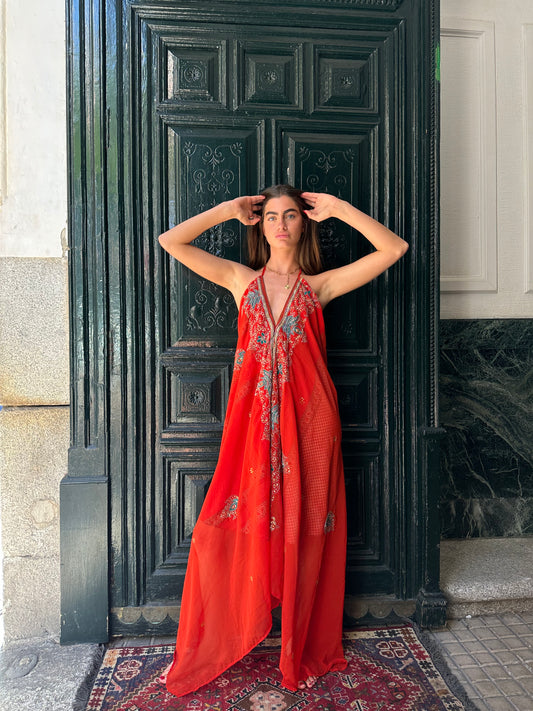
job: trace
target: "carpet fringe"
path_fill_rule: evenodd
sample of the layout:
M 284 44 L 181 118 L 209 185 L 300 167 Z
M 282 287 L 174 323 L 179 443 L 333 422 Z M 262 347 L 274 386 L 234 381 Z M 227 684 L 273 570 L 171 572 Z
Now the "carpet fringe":
M 438 642 L 431 637 L 430 633 L 421 629 L 414 620 L 410 620 L 411 626 L 430 655 L 432 661 L 444 680 L 450 690 L 462 703 L 466 711 L 481 711 L 468 696 L 461 683 L 452 671 L 451 671 Z

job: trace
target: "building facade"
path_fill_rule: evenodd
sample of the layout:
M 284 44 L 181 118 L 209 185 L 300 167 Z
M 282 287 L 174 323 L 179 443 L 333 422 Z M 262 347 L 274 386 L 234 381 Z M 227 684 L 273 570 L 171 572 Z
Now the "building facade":
M 533 459 L 531 431 L 533 276 L 533 75 L 533 9 L 527 0 L 441 0 L 441 95 L 442 103 L 441 186 L 441 423 L 447 430 L 442 463 L 442 535 L 448 537 L 531 535 L 533 518 Z M 65 3 L 19 5 L 0 0 L 0 405 L 0 526 L 2 545 L 2 628 L 7 642 L 22 638 L 60 636 L 59 484 L 67 473 L 70 409 L 68 324 L 65 51 Z

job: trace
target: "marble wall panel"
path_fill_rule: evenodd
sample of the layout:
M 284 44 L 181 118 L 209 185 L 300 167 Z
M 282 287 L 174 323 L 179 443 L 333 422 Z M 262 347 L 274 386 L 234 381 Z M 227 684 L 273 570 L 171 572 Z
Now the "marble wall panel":
M 473 320 L 441 320 L 441 359 L 440 392 L 441 423 L 448 433 L 443 446 L 441 505 L 442 533 L 445 538 L 533 535 L 533 319 L 479 319 Z

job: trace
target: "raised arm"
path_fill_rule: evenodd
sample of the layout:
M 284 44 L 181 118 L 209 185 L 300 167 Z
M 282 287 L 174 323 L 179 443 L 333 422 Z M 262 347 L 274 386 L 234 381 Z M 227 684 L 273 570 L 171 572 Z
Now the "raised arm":
M 218 257 L 192 245 L 193 240 L 209 229 L 223 222 L 233 219 L 237 219 L 246 226 L 256 224 L 260 218 L 254 211 L 265 199 L 261 196 L 245 196 L 224 202 L 182 222 L 159 236 L 160 245 L 180 262 L 202 277 L 231 290 L 238 302 L 245 283 L 253 272 L 246 266 L 236 262 Z
M 365 284 L 379 275 L 401 258 L 408 249 L 408 243 L 383 225 L 345 201 L 325 193 L 303 192 L 302 197 L 313 208 L 305 211 L 308 217 L 318 222 L 333 217 L 343 221 L 363 234 L 375 248 L 375 251 L 347 265 L 308 278 L 323 307 L 333 299 Z

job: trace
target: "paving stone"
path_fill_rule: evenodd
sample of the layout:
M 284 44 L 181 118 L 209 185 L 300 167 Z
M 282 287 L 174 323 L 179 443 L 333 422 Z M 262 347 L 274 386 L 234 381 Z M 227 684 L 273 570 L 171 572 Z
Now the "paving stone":
M 468 695 L 481 711 L 533 711 L 533 658 L 531 645 L 533 640 L 533 613 L 510 613 L 449 621 L 445 635 L 434 634 L 434 638 L 438 640 L 451 672 L 455 674 Z M 451 634 L 455 641 L 450 641 Z
M 490 675 L 486 672 L 484 668 L 478 666 L 474 666 L 468 669 L 468 677 L 469 681 L 473 682 L 476 684 L 480 681 L 484 681 L 489 679 Z
M 528 654 L 523 655 L 520 651 L 516 654 L 520 664 L 526 667 L 530 672 L 533 678 L 533 660 L 532 660 L 530 655 Z
M 466 629 L 460 632 L 455 630 L 456 637 L 463 643 L 468 642 L 473 642 L 477 641 L 477 639 L 474 633 Z
M 494 698 L 490 700 L 490 705 L 491 711 L 515 711 L 516 708 L 510 701 L 503 697 L 499 698 Z
M 476 656 L 479 654 L 488 652 L 486 648 L 478 639 L 474 641 L 466 642 L 464 644 L 464 648 L 467 652 Z
M 503 639 L 505 643 L 508 648 L 516 652 L 519 650 L 527 651 L 528 648 L 525 646 L 524 642 L 521 638 L 512 636 L 514 637 L 509 637 Z
M 472 666 L 479 666 L 478 662 L 471 657 L 472 656 L 465 653 L 463 654 L 457 654 L 452 657 L 455 666 L 460 668 L 465 669 Z
M 519 681 L 520 684 L 525 690 L 531 694 L 533 700 L 533 678 L 531 675 L 531 671 L 529 677 L 520 678 Z
M 510 666 L 520 664 L 522 664 L 522 662 L 519 658 L 514 652 L 506 650 L 495 650 L 494 653 L 495 658 L 502 664 L 506 666 Z
M 447 623 L 447 628 L 452 631 L 456 631 L 459 630 L 463 631 L 467 628 L 465 623 L 464 620 L 460 619 L 450 619 Z
M 518 711 L 532 711 L 533 705 L 532 701 L 531 696 L 524 695 L 519 697 L 513 697 L 512 701 Z
M 485 616 L 479 616 L 477 617 L 473 617 L 469 619 L 465 619 L 464 624 L 470 629 L 484 629 L 486 626 Z
M 496 635 L 492 629 L 485 627 L 480 628 L 475 630 L 476 637 L 481 640 L 492 640 L 496 639 Z
M 499 680 L 497 685 L 501 693 L 508 697 L 520 695 L 524 694 L 524 689 L 516 680 L 508 678 L 509 679 Z
M 493 663 L 495 659 L 494 655 L 493 655 L 489 653 L 485 652 L 476 655 L 476 660 L 479 664 L 484 665 L 489 665 Z
M 516 679 L 521 683 L 523 679 L 528 679 L 532 678 L 532 672 L 530 667 L 525 665 L 517 664 L 509 667 L 508 668 L 511 676 Z M 533 710 L 533 703 L 532 708 Z
M 495 663 L 490 665 L 486 665 L 482 668 L 484 672 L 491 680 L 499 682 L 498 683 L 502 680 L 508 680 L 511 678 L 509 673 L 506 667 L 501 664 L 496 658 Z
M 473 684 L 478 691 L 481 697 L 486 700 L 493 697 L 497 697 L 501 696 L 501 692 L 495 684 L 495 683 L 489 680 L 482 680 Z
M 483 640 L 486 650 L 497 655 L 501 652 L 508 651 L 508 646 L 506 645 L 504 640 L 497 638 L 492 639 L 487 639 Z
M 520 616 L 525 623 L 528 624 L 533 624 L 533 612 L 523 612 L 519 614 L 521 615 Z
M 510 625 L 517 625 L 524 624 L 519 614 L 513 613 L 507 613 L 501 615 L 501 619 L 505 624 Z
M 451 642 L 446 642 L 442 645 L 448 654 L 453 655 L 465 653 L 465 647 L 457 641 Z
M 494 623 L 489 627 L 496 638 L 501 639 L 513 636 L 513 632 L 506 626 L 499 623 Z
M 27 640 L 6 646 L 0 654 L 0 709 L 7 711 L 70 711 L 78 689 L 91 669 L 98 652 L 98 645 L 78 645 L 62 647 L 52 640 Z

